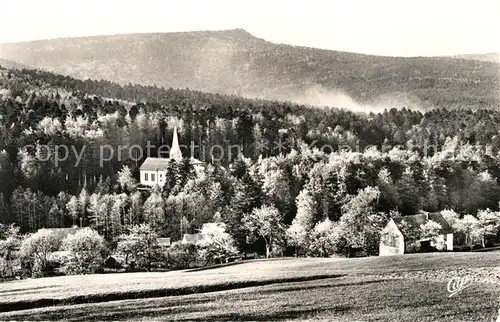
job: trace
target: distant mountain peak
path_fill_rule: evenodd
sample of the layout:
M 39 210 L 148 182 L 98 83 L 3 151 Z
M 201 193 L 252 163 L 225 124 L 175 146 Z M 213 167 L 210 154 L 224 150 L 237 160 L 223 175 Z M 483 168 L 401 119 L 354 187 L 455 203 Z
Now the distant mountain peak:
M 264 40 L 255 36 L 249 32 L 244 29 L 240 28 L 235 28 L 237 29 L 229 29 L 225 30 L 217 31 L 215 33 L 222 36 L 228 36 L 236 39 L 248 41 L 249 40 L 260 40 L 264 41 Z
M 467 57 L 472 59 L 456 59 L 445 57 L 387 57 L 352 53 L 274 43 L 255 36 L 243 28 L 233 29 L 125 34 L 70 38 L 11 44 L 3 44 L 0 57 L 26 65 L 82 79 L 103 79 L 125 84 L 133 83 L 176 88 L 186 88 L 218 93 L 300 102 L 309 104 L 335 106 L 388 105 L 453 107 L 457 106 L 484 107 L 497 106 L 499 101 L 498 88 L 498 75 L 492 62 L 478 61 L 479 57 Z
M 237 29 L 232 29 L 224 30 L 228 33 L 230 33 L 236 35 L 248 37 L 256 37 L 244 29 L 240 28 L 235 28 Z

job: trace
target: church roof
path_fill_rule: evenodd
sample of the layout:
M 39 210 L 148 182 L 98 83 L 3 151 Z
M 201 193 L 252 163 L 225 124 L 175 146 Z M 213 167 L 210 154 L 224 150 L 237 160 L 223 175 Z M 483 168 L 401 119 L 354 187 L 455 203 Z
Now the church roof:
M 149 171 L 163 170 L 166 169 L 171 159 L 167 158 L 147 157 L 145 161 L 143 163 L 140 168 L 140 170 Z
M 147 157 L 145 161 L 143 163 L 140 168 L 141 171 L 150 171 L 165 170 L 172 159 L 170 158 L 169 158 Z M 191 158 L 190 161 L 194 166 L 198 165 L 202 165 L 205 163 L 195 158 Z

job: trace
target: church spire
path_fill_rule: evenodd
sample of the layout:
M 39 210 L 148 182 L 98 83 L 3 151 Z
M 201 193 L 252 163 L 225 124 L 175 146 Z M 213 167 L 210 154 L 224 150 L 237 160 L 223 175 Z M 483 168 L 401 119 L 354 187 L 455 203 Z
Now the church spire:
M 170 151 L 170 157 L 171 159 L 175 159 L 176 161 L 180 161 L 183 159 L 181 150 L 178 142 L 177 128 L 176 126 L 174 127 L 173 138 L 172 143 Z

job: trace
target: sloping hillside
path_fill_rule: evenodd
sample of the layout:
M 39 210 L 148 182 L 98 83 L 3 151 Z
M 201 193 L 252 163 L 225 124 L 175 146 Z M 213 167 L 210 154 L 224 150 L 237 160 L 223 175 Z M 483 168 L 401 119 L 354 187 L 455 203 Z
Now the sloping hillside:
M 363 107 L 367 104 L 374 106 L 395 107 L 404 105 L 416 108 L 447 107 L 497 107 L 499 100 L 499 65 L 489 62 L 439 57 L 419 57 L 411 58 L 375 56 L 270 43 L 240 29 L 234 30 L 173 33 L 137 34 L 56 39 L 2 45 L 0 52 L 2 57 L 27 65 L 45 69 L 80 78 L 105 79 L 124 84 L 135 83 L 176 88 L 186 88 L 247 96 L 286 100 L 321 105 Z
M 0 66 L 7 69 L 17 69 L 30 68 L 30 67 L 16 62 L 11 60 L 5 59 L 0 58 Z
M 488 53 L 484 54 L 472 54 L 458 55 L 453 57 L 456 58 L 474 60 L 489 62 L 499 63 L 500 61 L 500 53 Z
M 499 259 L 499 254 L 450 253 L 442 254 L 418 254 L 390 257 L 376 257 L 352 259 L 317 258 L 294 258 L 262 260 L 200 271 L 181 271 L 121 274 L 71 276 L 6 282 L 0 300 L 0 320 L 57 320 L 62 318 L 73 321 L 138 320 L 239 321 L 243 320 L 270 321 L 288 319 L 323 321 L 490 321 L 490 317 L 496 316 L 499 291 L 498 270 L 495 266 Z M 450 299 L 447 284 L 451 277 L 466 276 L 470 278 L 469 282 L 460 293 Z

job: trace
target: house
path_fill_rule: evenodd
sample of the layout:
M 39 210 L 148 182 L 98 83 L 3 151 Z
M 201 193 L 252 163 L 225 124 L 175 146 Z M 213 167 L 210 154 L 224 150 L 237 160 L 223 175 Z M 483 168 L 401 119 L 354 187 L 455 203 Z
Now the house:
M 182 153 L 179 145 L 177 132 L 177 128 L 175 126 L 174 130 L 172 144 L 169 154 L 169 158 L 146 157 L 146 159 L 140 168 L 140 184 L 145 186 L 152 187 L 157 185 L 161 187 L 165 184 L 166 180 L 167 170 L 168 165 L 172 159 L 178 161 L 182 161 L 183 159 Z M 204 166 L 203 162 L 192 157 L 191 162 L 196 171 L 198 172 L 202 170 Z
M 157 185 L 161 187 L 165 184 L 165 180 L 167 171 L 166 170 L 170 161 L 170 158 L 159 158 L 147 157 L 143 164 L 141 165 L 140 170 L 140 184 L 151 187 Z
M 195 244 L 202 240 L 203 238 L 202 234 L 198 233 L 196 234 L 184 234 L 183 238 L 181 242 L 183 244 L 188 244 L 190 243 Z
M 161 248 L 166 248 L 170 246 L 171 246 L 171 238 L 158 238 L 157 241 L 158 239 L 158 244 L 160 247 Z
M 181 241 L 182 244 L 187 244 L 191 243 L 196 244 L 198 243 L 205 238 L 203 233 L 196 233 L 194 234 L 185 234 L 184 233 L 183 238 Z M 214 223 L 204 223 L 199 231 L 202 231 L 208 229 L 206 228 L 211 226 L 209 225 L 214 225 Z
M 383 236 L 381 239 L 379 246 L 379 256 L 396 255 L 400 255 L 405 253 L 406 248 L 405 237 L 402 231 L 402 225 L 408 225 L 411 227 L 419 229 L 421 225 L 425 224 L 431 220 L 441 225 L 441 229 L 435 242 L 429 238 L 418 240 L 422 249 L 433 247 L 439 250 L 444 250 L 453 251 L 453 230 L 444 217 L 439 213 L 432 213 L 422 212 L 418 214 L 410 216 L 403 216 L 392 218 L 383 230 Z

